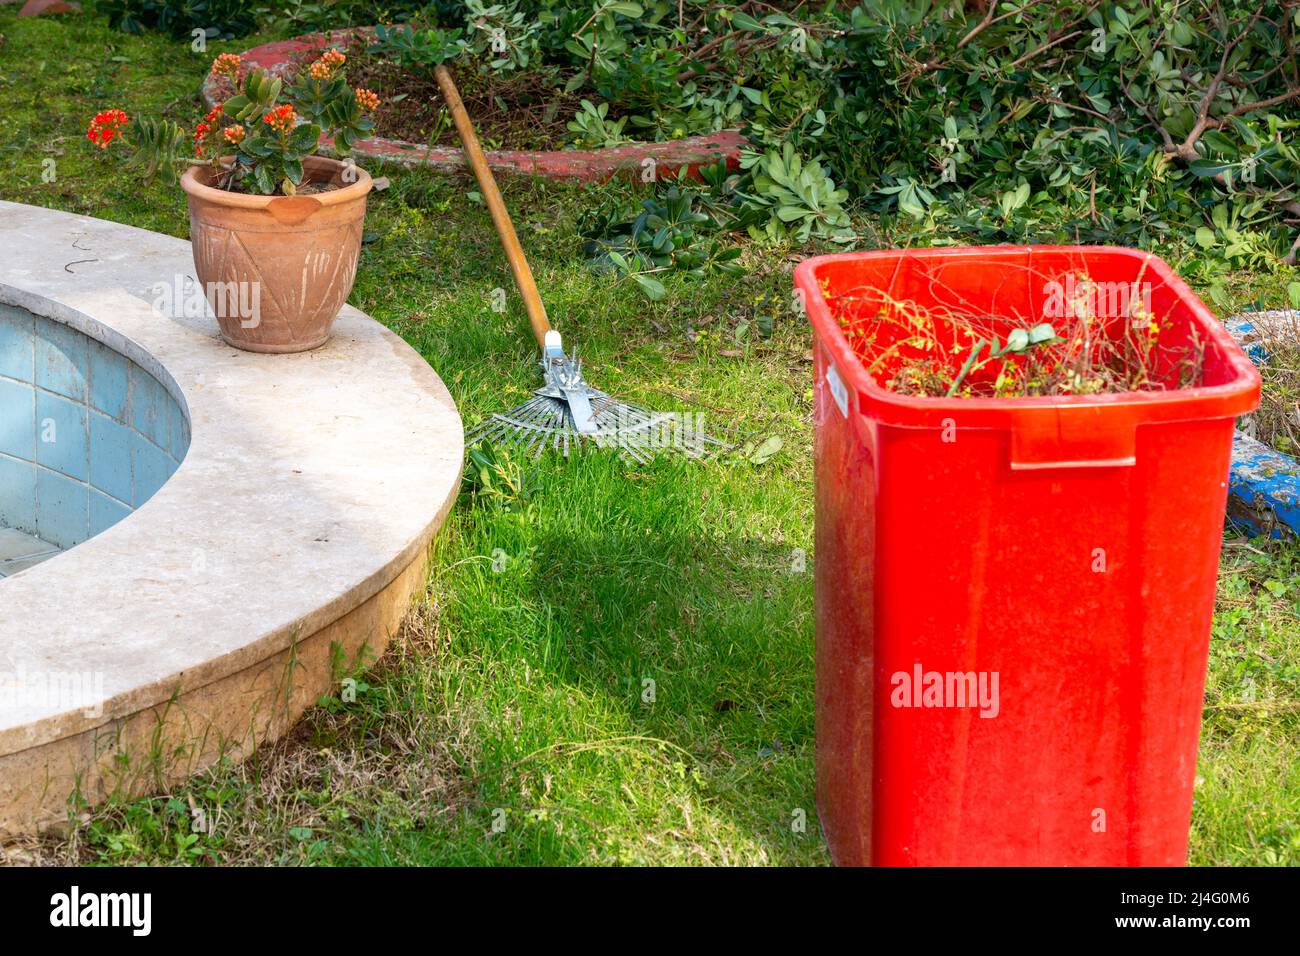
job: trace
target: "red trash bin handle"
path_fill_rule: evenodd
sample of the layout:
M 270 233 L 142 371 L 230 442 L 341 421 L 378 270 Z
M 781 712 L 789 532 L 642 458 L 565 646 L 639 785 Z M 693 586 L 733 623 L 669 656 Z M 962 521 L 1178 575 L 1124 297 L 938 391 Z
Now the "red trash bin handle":
M 1125 407 L 1075 406 L 1036 410 L 1036 414 L 1022 416 L 1011 430 L 1010 469 L 1015 470 L 1085 467 L 1126 467 L 1136 465 L 1136 422 L 1132 415 L 1124 414 Z

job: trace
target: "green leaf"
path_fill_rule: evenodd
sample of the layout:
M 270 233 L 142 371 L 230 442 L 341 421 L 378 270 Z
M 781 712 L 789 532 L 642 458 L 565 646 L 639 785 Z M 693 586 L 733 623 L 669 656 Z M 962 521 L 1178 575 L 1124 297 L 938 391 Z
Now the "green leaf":
M 1023 206 L 1029 200 L 1031 193 L 1031 188 L 1028 182 L 1021 182 L 1017 187 L 1012 195 L 1012 201 L 1011 210 L 1013 211 Z
M 321 132 L 320 127 L 314 124 L 308 123 L 297 126 L 290 135 L 289 144 L 291 148 L 300 153 L 309 154 L 316 148 Z
M 273 193 L 276 187 L 276 183 L 272 172 L 268 165 L 262 164 L 255 167 L 253 174 L 253 179 L 258 191 L 262 194 L 269 195 Z
M 263 136 L 246 138 L 241 145 L 241 151 L 255 159 L 266 159 L 276 151 L 276 145 Z
M 655 279 L 649 276 L 634 274 L 633 278 L 646 296 L 653 301 L 658 301 L 663 299 L 666 294 L 666 290 L 662 283 Z
M 1231 169 L 1236 163 L 1202 159 L 1197 159 L 1188 164 L 1188 169 L 1196 176 L 1204 178 L 1212 177 Z
M 1208 130 L 1203 132 L 1200 139 L 1207 146 L 1218 153 L 1233 157 L 1237 156 L 1238 151 L 1235 143 L 1222 133 L 1216 130 Z
M 1195 238 L 1197 245 L 1204 249 L 1208 250 L 1214 248 L 1217 242 L 1217 236 L 1214 230 L 1203 226 L 1196 229 Z
M 1031 328 L 1028 333 L 1030 345 L 1055 340 L 1056 334 L 1053 325 L 1049 323 L 1042 323 Z
M 764 464 L 773 458 L 783 447 L 783 441 L 779 435 L 770 435 L 747 455 L 748 461 L 753 464 L 758 465 Z
M 1293 309 L 1300 310 L 1300 282 L 1292 282 L 1287 285 L 1286 290 L 1290 304 Z
M 1018 353 L 1024 352 L 1030 344 L 1030 334 L 1028 330 L 1022 329 L 1014 329 L 1009 333 L 1004 351 Z
M 900 210 L 913 218 L 922 219 L 925 215 L 925 208 L 919 200 L 915 184 L 909 181 L 898 195 L 898 205 Z

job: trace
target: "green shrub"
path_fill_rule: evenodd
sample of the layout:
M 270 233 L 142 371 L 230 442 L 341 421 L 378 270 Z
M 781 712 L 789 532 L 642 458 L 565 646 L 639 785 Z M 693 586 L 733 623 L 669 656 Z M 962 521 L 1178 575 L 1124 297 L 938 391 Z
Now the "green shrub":
M 856 5 L 796 2 L 723 4 L 699 0 L 526 0 L 312 4 L 297 0 L 281 16 L 299 29 L 388 20 L 442 28 L 435 36 L 500 71 L 536 69 L 588 98 L 569 124 L 577 143 L 601 146 L 629 137 L 662 140 L 739 126 L 755 148 L 736 190 L 746 208 L 765 217 L 751 232 L 775 239 L 846 238 L 848 210 L 878 216 L 884 228 L 943 242 L 1102 241 L 1145 247 L 1171 243 L 1197 250 L 1197 264 L 1260 268 L 1295 259 L 1293 224 L 1300 215 L 1295 128 L 1300 121 L 1299 8 L 1289 0 L 1231 0 L 1210 4 L 1168 0 L 990 0 L 866 0 Z M 249 21 L 246 0 L 102 0 L 124 27 L 158 26 L 182 35 L 194 22 L 230 33 Z
M 181 39 L 192 39 L 195 30 L 203 30 L 208 39 L 228 39 L 246 35 L 256 30 L 258 5 L 251 0 L 96 0 L 95 9 L 107 16 L 111 25 L 128 33 L 138 34 L 148 30 L 165 32 Z

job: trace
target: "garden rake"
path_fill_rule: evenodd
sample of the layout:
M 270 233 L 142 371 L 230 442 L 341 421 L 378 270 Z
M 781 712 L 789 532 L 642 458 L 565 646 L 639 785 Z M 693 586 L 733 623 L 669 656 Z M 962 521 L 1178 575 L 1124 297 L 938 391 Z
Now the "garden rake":
M 660 451 L 670 450 L 694 459 L 732 447 L 698 428 L 698 416 L 652 411 L 614 398 L 586 383 L 576 350 L 566 356 L 559 332 L 550 327 L 544 306 L 518 238 L 472 124 L 448 69 L 438 64 L 434 73 L 445 101 L 452 114 L 463 148 L 496 228 L 542 353 L 540 361 L 545 383 L 530 400 L 506 412 L 494 414 L 467 434 L 467 444 L 486 441 L 522 446 L 538 457 L 548 449 L 579 452 L 588 442 L 602 448 L 616 448 L 634 460 L 645 464 Z

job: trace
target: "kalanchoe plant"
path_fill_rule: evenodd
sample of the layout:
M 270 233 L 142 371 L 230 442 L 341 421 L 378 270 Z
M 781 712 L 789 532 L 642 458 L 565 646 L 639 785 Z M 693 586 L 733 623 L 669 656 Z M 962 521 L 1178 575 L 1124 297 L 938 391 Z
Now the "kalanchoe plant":
M 107 110 L 94 117 L 86 137 L 102 149 L 119 138 L 135 149 L 129 162 L 149 179 L 157 175 L 174 182 L 180 166 L 205 165 L 219 169 L 216 187 L 265 195 L 293 195 L 304 185 L 303 158 L 317 153 L 322 130 L 332 136 L 336 154 L 346 157 L 356 142 L 374 130 L 371 114 L 379 105 L 379 97 L 370 90 L 349 88 L 343 72 L 345 54 L 329 48 L 286 86 L 283 79 L 258 69 L 246 70 L 237 54 L 222 54 L 213 61 L 211 73 L 229 80 L 237 92 L 206 115 L 190 134 L 173 121 L 140 118 L 130 121 L 122 110 Z

